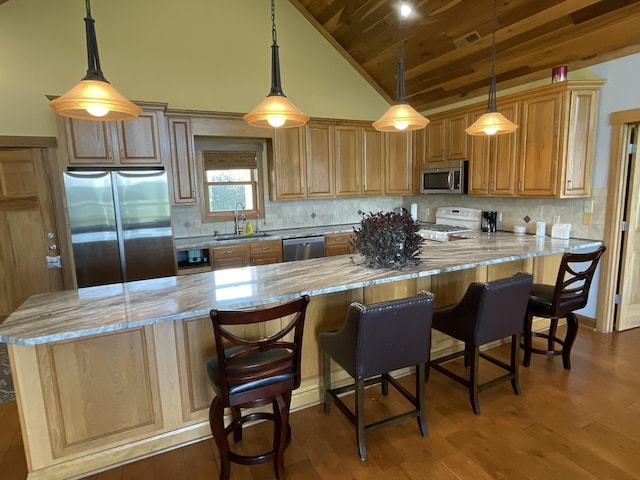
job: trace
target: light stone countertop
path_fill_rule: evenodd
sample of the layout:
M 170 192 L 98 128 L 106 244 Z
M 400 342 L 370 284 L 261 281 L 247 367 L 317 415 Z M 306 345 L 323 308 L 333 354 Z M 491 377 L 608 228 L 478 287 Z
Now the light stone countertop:
M 499 233 L 493 235 L 442 243 L 430 242 L 423 243 L 422 264 L 408 269 L 400 270 L 366 268 L 362 266 L 363 258 L 357 255 L 345 255 L 261 266 L 233 269 L 80 289 L 32 296 L 0 325 L 0 341 L 20 345 L 33 345 L 58 341 L 168 321 L 207 316 L 211 308 L 230 309 L 253 307 L 274 302 L 291 300 L 302 294 L 314 296 L 357 288 L 533 257 L 554 254 L 581 248 L 595 248 L 602 243 L 596 240 L 538 238 L 534 236 Z
M 278 240 L 311 236 L 353 232 L 353 228 L 359 226 L 359 223 L 355 224 L 347 224 L 297 228 L 276 230 L 259 230 L 263 233 L 267 233 L 267 236 L 256 236 L 248 235 L 240 239 L 218 240 L 213 236 L 184 237 L 175 239 L 175 248 L 178 250 L 201 248 L 239 243 L 249 241 L 255 241 Z

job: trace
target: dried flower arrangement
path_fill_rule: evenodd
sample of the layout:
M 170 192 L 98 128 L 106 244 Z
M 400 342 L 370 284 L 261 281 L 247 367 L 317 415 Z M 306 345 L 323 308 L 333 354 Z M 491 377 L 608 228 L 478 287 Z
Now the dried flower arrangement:
M 378 212 L 376 213 L 363 214 L 359 229 L 354 227 L 354 238 L 351 242 L 352 249 L 365 257 L 365 266 L 373 268 L 391 268 L 400 269 L 407 266 L 413 266 L 420 263 L 421 244 L 424 240 L 417 232 L 420 226 L 410 215 L 393 212 Z

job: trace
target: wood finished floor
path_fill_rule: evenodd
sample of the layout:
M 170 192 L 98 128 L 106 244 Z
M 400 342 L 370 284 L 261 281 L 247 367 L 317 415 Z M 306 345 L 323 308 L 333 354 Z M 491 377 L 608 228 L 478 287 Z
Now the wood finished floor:
M 326 416 L 319 405 L 292 414 L 293 439 L 286 453 L 287 478 L 310 480 L 384 479 L 477 480 L 500 479 L 640 479 L 640 329 L 605 335 L 581 328 L 572 356 L 573 370 L 564 371 L 560 358 L 551 359 L 535 355 L 530 368 L 521 368 L 522 397 L 515 397 L 508 382 L 480 394 L 481 416 L 473 414 L 464 388 L 434 370 L 428 383 L 426 407 L 429 437 L 421 438 L 415 419 L 367 434 L 368 461 L 362 461 L 358 458 L 354 429 L 336 407 Z M 218 478 L 217 453 L 212 439 L 87 477 L 92 480 L 209 480 Z M 4 480 L 26 479 L 26 467 L 15 403 L 0 406 L 0 477 Z M 399 412 L 406 405 L 399 395 L 392 393 L 389 398 L 381 399 L 379 389 L 367 390 L 367 421 L 389 412 Z M 271 464 L 251 467 L 232 465 L 232 480 L 273 479 Z M 263 424 L 248 429 L 243 444 L 265 449 L 269 429 Z M 492 365 L 483 362 L 480 375 L 486 376 L 494 372 Z M 495 354 L 506 358 L 507 348 L 492 349 Z M 402 382 L 411 386 L 413 377 L 406 377 Z

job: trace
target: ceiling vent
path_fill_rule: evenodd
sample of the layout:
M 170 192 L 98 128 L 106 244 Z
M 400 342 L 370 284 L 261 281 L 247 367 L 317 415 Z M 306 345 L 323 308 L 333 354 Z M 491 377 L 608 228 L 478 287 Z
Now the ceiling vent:
M 473 31 L 453 41 L 454 45 L 458 48 L 461 48 L 476 42 L 480 40 L 481 38 L 480 34 L 476 31 Z

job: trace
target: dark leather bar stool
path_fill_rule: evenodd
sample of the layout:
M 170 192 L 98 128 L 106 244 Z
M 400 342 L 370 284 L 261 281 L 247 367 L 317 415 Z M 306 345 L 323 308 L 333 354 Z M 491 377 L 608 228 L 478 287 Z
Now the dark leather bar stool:
M 276 306 L 257 310 L 237 311 L 212 310 L 210 314 L 213 325 L 217 354 L 207 361 L 207 371 L 216 394 L 210 407 L 209 418 L 212 433 L 220 454 L 220 480 L 229 480 L 231 462 L 250 465 L 273 461 L 275 478 L 279 480 L 285 478 L 284 453 L 290 439 L 289 413 L 292 391 L 300 386 L 301 351 L 304 323 L 309 297 L 305 295 L 294 301 Z M 242 429 L 245 423 L 258 420 L 269 420 L 274 422 L 273 449 L 265 453 L 253 456 L 245 456 L 231 451 L 228 439 L 229 433 L 234 432 L 234 441 L 242 441 Z M 268 329 L 266 338 L 247 338 L 240 333 L 251 325 L 266 322 L 271 326 L 279 319 L 283 321 L 275 333 Z M 261 407 L 271 404 L 274 412 L 256 412 L 242 415 L 241 409 Z M 232 422 L 225 428 L 224 423 L 224 408 L 231 408 Z
M 519 273 L 511 277 L 486 283 L 472 282 L 459 303 L 434 310 L 433 328 L 465 343 L 464 350 L 430 361 L 429 366 L 468 388 L 471 405 L 475 414 L 481 413 L 478 398 L 479 392 L 509 379 L 516 395 L 520 395 L 520 390 L 518 374 L 520 339 L 532 281 L 531 274 Z M 479 351 L 482 345 L 506 338 L 511 336 L 511 356 L 509 364 Z M 478 384 L 478 376 L 480 357 L 508 371 L 507 373 L 483 384 Z M 465 367 L 470 367 L 468 380 L 444 367 L 442 363 L 465 356 Z
M 555 285 L 537 284 L 533 285 L 529 301 L 525 322 L 523 347 L 524 351 L 523 365 L 529 367 L 532 353 L 550 356 L 562 355 L 564 369 L 571 369 L 570 353 L 578 332 L 578 320 L 573 312 L 586 306 L 592 279 L 599 261 L 607 247 L 601 246 L 595 251 L 588 253 L 576 253 L 568 252 L 563 255 Z M 551 319 L 548 333 L 538 332 L 532 332 L 532 324 L 534 316 Z M 557 337 L 557 326 L 560 318 L 566 318 L 567 328 L 564 339 Z M 533 348 L 532 336 L 547 338 L 547 349 Z
M 356 303 L 350 305 L 343 327 L 338 331 L 321 333 L 318 338 L 323 354 L 324 404 L 325 413 L 329 413 L 332 401 L 356 427 L 357 442 L 361 459 L 366 460 L 365 432 L 416 416 L 422 437 L 428 434 L 425 420 L 424 397 L 424 382 L 425 366 L 428 361 L 431 336 L 431 321 L 433 309 L 433 294 L 421 292 L 416 297 L 379 303 L 366 306 Z M 381 383 L 382 395 L 388 395 L 388 384 L 392 385 L 412 404 L 413 410 L 370 424 L 365 424 L 364 399 L 365 386 Z M 416 394 L 412 395 L 388 373 L 409 366 L 416 366 Z M 355 383 L 339 388 L 331 388 L 331 358 L 354 379 Z M 345 404 L 338 395 L 355 390 L 355 415 Z

